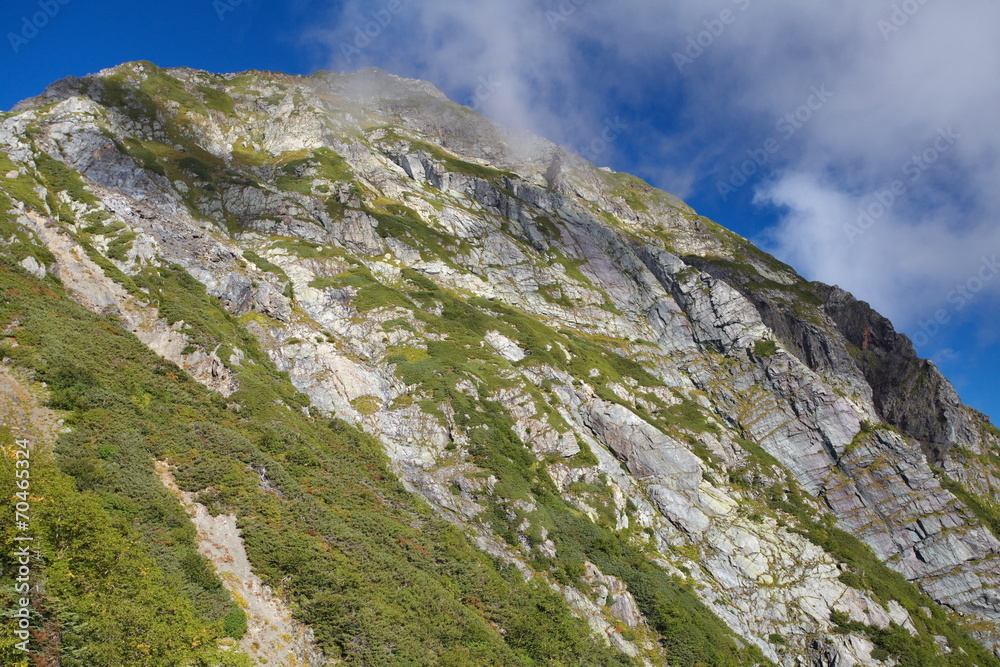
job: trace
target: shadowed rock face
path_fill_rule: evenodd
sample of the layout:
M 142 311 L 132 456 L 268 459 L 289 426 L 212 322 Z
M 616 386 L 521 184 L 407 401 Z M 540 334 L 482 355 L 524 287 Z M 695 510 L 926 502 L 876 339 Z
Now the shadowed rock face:
M 840 332 L 857 351 L 853 357 L 873 391 L 874 403 L 882 420 L 893 425 L 905 434 L 920 442 L 927 457 L 937 463 L 954 446 L 966 446 L 976 441 L 977 435 L 972 421 L 951 384 L 930 361 L 919 358 L 907 336 L 896 333 L 891 323 L 868 306 L 839 287 L 817 286 L 817 292 L 823 300 L 825 310 Z
M 157 305 L 125 281 L 168 266 L 187 274 L 203 297 L 238 319 L 318 413 L 349 421 L 378 440 L 403 483 L 493 556 L 558 591 L 595 634 L 638 664 L 665 664 L 664 640 L 649 609 L 649 576 L 630 579 L 625 562 L 561 561 L 579 545 L 557 532 L 553 497 L 597 528 L 617 536 L 708 607 L 734 635 L 779 665 L 882 665 L 878 629 L 907 632 L 941 660 L 969 633 L 991 649 L 1000 646 L 1000 544 L 990 528 L 998 443 L 985 417 L 962 405 L 950 384 L 888 321 L 839 288 L 806 282 L 790 268 L 634 177 L 601 170 L 537 137 L 510 132 L 451 102 L 429 85 L 376 71 L 302 78 L 256 72 L 222 76 L 135 64 L 57 84 L 0 121 L 0 150 L 28 174 L 42 151 L 79 171 L 95 201 L 74 200 L 70 191 L 52 193 L 72 211 L 65 218 L 14 199 L 14 223 L 55 258 L 51 265 L 13 257 L 32 276 L 57 275 L 74 300 L 97 312 L 110 313 L 146 345 L 225 397 L 239 390 L 243 351 L 199 340 L 183 323 L 166 323 Z M 887 592 L 888 573 L 871 564 L 872 555 L 931 597 Z M 208 87 L 230 96 L 232 112 L 208 107 L 199 96 Z M 517 476 L 538 473 L 547 481 L 536 488 Z
M 754 278 L 730 267 L 720 267 L 708 261 L 692 258 L 692 263 L 702 269 L 729 281 L 754 304 L 763 321 L 796 357 L 818 373 L 848 379 L 870 397 L 879 421 L 888 423 L 919 443 L 930 462 L 939 466 L 946 452 L 955 447 L 975 446 L 980 437 L 978 423 L 986 422 L 986 418 L 964 406 L 951 384 L 930 361 L 918 357 L 908 337 L 897 333 L 890 321 L 840 288 L 813 282 L 808 286 L 822 304 L 823 311 L 835 330 L 804 318 L 786 303 L 772 299 L 766 291 L 755 291 L 750 284 Z

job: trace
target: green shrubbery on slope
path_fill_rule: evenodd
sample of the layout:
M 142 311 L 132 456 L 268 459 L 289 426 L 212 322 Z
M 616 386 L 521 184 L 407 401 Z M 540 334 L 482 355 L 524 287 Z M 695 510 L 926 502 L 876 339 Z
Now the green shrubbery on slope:
M 178 465 L 177 481 L 211 507 L 236 513 L 254 566 L 264 579 L 289 596 L 299 618 L 311 626 L 327 654 L 368 665 L 624 665 L 630 662 L 614 650 L 593 643 L 584 623 L 572 616 L 562 599 L 541 583 L 526 584 L 518 571 L 499 566 L 402 488 L 391 473 L 377 443 L 343 423 L 309 418 L 300 411 L 308 402 L 266 360 L 252 341 L 219 306 L 171 269 L 143 279 L 179 308 L 200 308 L 199 331 L 247 351 L 249 360 L 239 378 L 243 388 L 227 401 L 208 392 L 107 319 L 94 315 L 29 276 L 5 257 L 0 262 L 0 328 L 11 327 L 18 347 L 6 346 L 3 353 L 50 385 L 50 405 L 66 411 L 70 431 L 60 437 L 50 475 L 38 481 L 78 518 L 72 543 L 59 532 L 59 517 L 38 515 L 38 531 L 54 536 L 43 544 L 42 578 L 46 593 L 35 600 L 38 627 L 68 627 L 61 619 L 78 619 L 79 632 L 64 635 L 65 651 L 80 650 L 88 666 L 181 665 L 191 662 L 224 634 L 234 606 L 193 553 L 193 530 L 180 508 L 155 478 L 153 460 L 166 458 Z M 70 578 L 55 554 L 82 554 Z M 108 548 L 125 555 L 110 568 Z

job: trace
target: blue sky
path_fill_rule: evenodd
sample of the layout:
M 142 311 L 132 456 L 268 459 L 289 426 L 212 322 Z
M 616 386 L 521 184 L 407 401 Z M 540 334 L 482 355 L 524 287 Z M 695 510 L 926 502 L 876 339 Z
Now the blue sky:
M 57 79 L 144 58 L 162 66 L 187 66 L 222 72 L 261 69 L 307 74 L 319 69 L 350 70 L 367 64 L 433 82 L 453 98 L 509 125 L 530 129 L 615 169 L 633 172 L 685 199 L 700 212 L 760 244 L 813 279 L 842 285 L 883 312 L 945 371 L 967 403 L 1000 417 L 1000 339 L 996 326 L 1000 312 L 1000 231 L 996 211 L 1000 210 L 1000 43 L 995 38 L 1000 6 L 990 0 L 812 0 L 675 0 L 666 4 L 639 0 L 369 0 L 265 2 L 261 0 L 189 0 L 142 4 L 89 0 L 7 0 L 0 9 L 3 73 L 0 107 L 5 109 Z

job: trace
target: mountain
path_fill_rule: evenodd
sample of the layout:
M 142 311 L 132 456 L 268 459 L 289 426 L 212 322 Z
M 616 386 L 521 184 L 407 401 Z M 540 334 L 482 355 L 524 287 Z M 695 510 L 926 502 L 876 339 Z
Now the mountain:
M 0 650 L 8 664 L 81 666 L 246 665 L 1000 665 L 999 432 L 987 417 L 963 405 L 951 385 L 885 318 L 837 287 L 810 282 L 743 239 L 633 176 L 600 168 L 538 137 L 505 129 L 448 99 L 430 85 L 373 70 L 302 77 L 266 72 L 219 75 L 140 62 L 57 83 L 0 117 L 0 443 L 4 445 L 3 598 L 7 610 Z

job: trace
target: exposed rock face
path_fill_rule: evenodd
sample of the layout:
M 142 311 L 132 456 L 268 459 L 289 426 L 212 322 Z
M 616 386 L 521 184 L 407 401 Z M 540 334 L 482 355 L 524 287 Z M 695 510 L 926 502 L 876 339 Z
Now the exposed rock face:
M 719 267 L 703 260 L 694 259 L 693 264 L 715 275 L 730 279 L 759 312 L 762 320 L 789 349 L 796 356 L 813 370 L 870 400 L 878 420 L 892 425 L 921 445 L 925 454 L 932 463 L 939 464 L 946 453 L 954 447 L 975 447 L 981 438 L 979 425 L 984 418 L 964 406 L 951 384 L 930 361 L 918 358 L 909 338 L 896 332 L 889 321 L 842 289 L 816 283 L 811 285 L 828 319 L 822 326 L 804 319 L 791 308 L 745 286 L 748 277 L 729 267 Z
M 961 402 L 955 390 L 931 362 L 918 358 L 909 340 L 894 331 L 892 324 L 865 304 L 839 288 L 822 286 L 818 290 L 825 310 L 849 344 L 861 352 L 852 356 L 872 389 L 874 404 L 881 418 L 921 443 L 928 458 L 936 464 L 949 449 L 977 443 L 979 439 L 977 420 Z
M 148 117 L 101 94 L 102 81 L 116 76 L 138 85 L 152 66 L 137 64 L 56 85 L 0 121 L 0 149 L 26 169 L 41 150 L 81 172 L 93 201 L 60 194 L 77 222 L 57 223 L 58 212 L 15 201 L 16 221 L 56 258 L 50 267 L 29 256 L 14 259 L 39 279 L 58 278 L 80 303 L 97 312 L 111 312 L 144 343 L 226 397 L 237 391 L 244 351 L 207 344 L 188 323 L 162 316 L 163 305 L 127 280 L 176 266 L 237 319 L 320 413 L 353 422 L 379 440 L 403 482 L 495 556 L 558 590 L 598 635 L 641 664 L 667 664 L 640 593 L 608 568 L 587 560 L 568 578 L 547 567 L 564 556 L 537 497 L 490 467 L 506 450 L 489 449 L 508 436 L 567 504 L 596 524 L 626 536 L 651 562 L 677 578 L 746 643 L 780 665 L 888 665 L 873 629 L 905 631 L 944 650 L 914 606 L 869 580 L 881 575 L 831 546 L 833 525 L 863 541 L 886 564 L 969 624 L 951 620 L 992 649 L 1000 648 L 1000 543 L 954 482 L 962 483 L 988 509 L 999 482 L 996 432 L 984 417 L 962 405 L 950 384 L 877 314 L 839 289 L 808 283 L 743 240 L 697 216 L 679 201 L 623 174 L 607 173 L 534 137 L 513 134 L 452 103 L 428 85 L 375 72 L 274 82 L 265 74 L 248 74 L 260 96 L 243 93 L 227 78 L 209 82 L 233 98 L 236 111 L 180 115 L 168 105 Z M 178 86 L 204 85 L 206 74 L 175 69 Z M 510 519 L 510 536 L 500 538 L 489 516 Z

